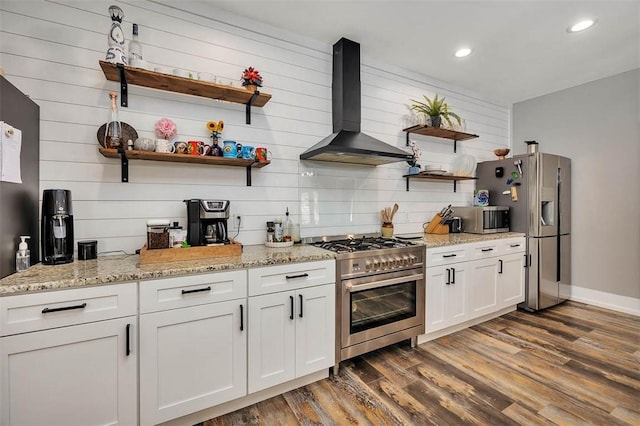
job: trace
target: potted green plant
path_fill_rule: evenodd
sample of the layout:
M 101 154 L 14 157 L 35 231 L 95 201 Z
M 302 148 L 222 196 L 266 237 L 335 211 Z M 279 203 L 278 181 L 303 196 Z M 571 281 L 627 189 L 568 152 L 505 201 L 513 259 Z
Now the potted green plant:
M 445 97 L 439 98 L 437 93 L 432 100 L 425 95 L 423 95 L 426 102 L 422 102 L 412 99 L 413 104 L 410 108 L 417 112 L 430 117 L 431 126 L 436 127 L 440 127 L 442 118 L 452 127 L 453 125 L 451 118 L 455 119 L 460 126 L 461 124 L 461 118 L 455 113 L 449 111 L 449 106 L 445 101 Z

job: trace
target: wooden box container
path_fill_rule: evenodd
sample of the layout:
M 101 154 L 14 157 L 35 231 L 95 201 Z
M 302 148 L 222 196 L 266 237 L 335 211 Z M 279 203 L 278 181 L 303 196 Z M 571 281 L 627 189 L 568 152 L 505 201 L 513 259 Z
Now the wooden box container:
M 232 239 L 231 244 L 216 246 L 202 246 L 183 248 L 174 248 L 149 250 L 145 244 L 140 251 L 140 265 L 149 264 L 205 259 L 234 256 L 240 256 L 242 252 L 242 244 Z

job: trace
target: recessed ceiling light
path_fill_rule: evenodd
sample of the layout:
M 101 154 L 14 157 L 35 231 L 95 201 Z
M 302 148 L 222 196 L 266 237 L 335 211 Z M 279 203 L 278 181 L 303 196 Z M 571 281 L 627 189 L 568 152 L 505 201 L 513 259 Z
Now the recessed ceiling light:
M 459 58 L 465 57 L 469 55 L 472 51 L 472 49 L 468 48 L 462 48 L 455 52 L 455 56 Z
M 588 20 L 583 20 L 569 27 L 567 30 L 569 33 L 573 33 L 582 31 L 587 29 L 593 26 L 596 22 L 597 21 L 590 19 L 586 19 Z

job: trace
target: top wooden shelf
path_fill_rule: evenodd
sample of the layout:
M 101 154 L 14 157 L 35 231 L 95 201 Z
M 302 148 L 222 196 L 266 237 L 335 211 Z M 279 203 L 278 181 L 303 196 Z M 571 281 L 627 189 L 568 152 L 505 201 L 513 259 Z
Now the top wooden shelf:
M 271 95 L 257 91 L 253 92 L 244 88 L 240 88 L 166 74 L 133 67 L 118 65 L 104 61 L 98 61 L 107 80 L 121 82 L 121 105 L 124 107 L 128 106 L 127 84 L 131 84 L 144 87 L 219 100 L 247 105 L 247 124 L 250 124 L 250 106 L 262 107 L 271 99 Z
M 424 125 L 415 125 L 410 127 L 403 129 L 404 132 L 409 133 L 414 133 L 429 136 L 443 138 L 460 141 L 471 139 L 480 137 L 477 135 L 448 129 L 440 127 L 435 127 Z
M 403 129 L 406 134 L 406 143 L 409 147 L 409 134 L 413 133 L 428 136 L 449 139 L 454 141 L 454 153 L 457 151 L 457 141 L 460 141 L 478 138 L 478 135 L 459 131 L 452 130 L 440 127 L 435 127 L 419 124 Z

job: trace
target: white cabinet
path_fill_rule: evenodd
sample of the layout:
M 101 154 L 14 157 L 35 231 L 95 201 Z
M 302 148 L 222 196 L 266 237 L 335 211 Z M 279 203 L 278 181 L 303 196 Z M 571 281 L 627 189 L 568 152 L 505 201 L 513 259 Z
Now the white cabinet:
M 261 268 L 249 270 L 248 387 L 249 393 L 256 392 L 332 366 L 335 360 L 335 262 L 331 260 Z M 269 283 L 269 287 L 281 290 L 271 293 L 265 294 L 265 283 Z
M 462 322 L 466 319 L 468 308 L 468 274 L 467 267 L 465 262 L 451 264 L 447 267 L 443 266 L 428 268 L 426 270 L 426 331 L 427 333 L 439 330 L 454 324 Z
M 247 354 L 246 331 L 246 303 L 247 275 L 246 270 L 233 271 L 163 279 L 140 282 L 141 305 L 140 326 L 140 423 L 144 425 L 158 423 L 186 415 L 246 395 L 246 366 Z
M 500 302 L 502 307 L 515 305 L 524 301 L 525 266 L 525 260 L 524 251 L 517 253 L 513 253 L 500 256 L 499 261 L 499 280 L 498 284 L 501 291 L 501 298 Z
M 135 282 L 126 284 L 5 297 L 0 299 L 0 329 L 3 335 L 0 339 L 0 425 L 84 425 L 113 424 L 131 425 L 137 423 L 137 325 L 136 316 L 137 294 Z
M 487 316 L 524 301 L 524 255 L 525 243 L 523 237 L 515 237 L 429 249 L 427 250 L 426 287 L 426 334 L 438 331 L 478 318 Z

